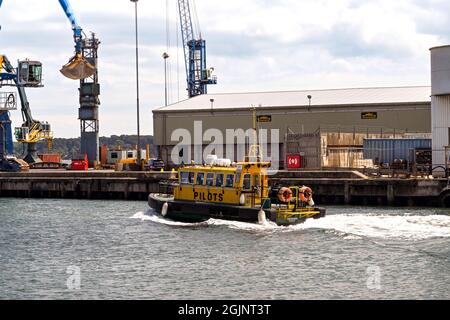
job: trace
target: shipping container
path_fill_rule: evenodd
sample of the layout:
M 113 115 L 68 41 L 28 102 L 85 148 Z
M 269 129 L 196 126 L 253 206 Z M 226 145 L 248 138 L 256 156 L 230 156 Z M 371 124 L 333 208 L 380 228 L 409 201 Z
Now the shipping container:
M 61 155 L 59 154 L 39 154 L 38 157 L 43 161 L 41 162 L 48 163 L 61 163 Z
M 364 139 L 363 146 L 363 158 L 373 160 L 375 164 L 393 164 L 395 160 L 405 160 L 411 164 L 414 160 L 414 150 L 419 149 L 432 149 L 432 139 Z
M 101 165 L 105 165 L 107 164 L 108 156 L 108 151 L 107 146 L 101 146 L 99 151 L 100 155 L 100 161 Z

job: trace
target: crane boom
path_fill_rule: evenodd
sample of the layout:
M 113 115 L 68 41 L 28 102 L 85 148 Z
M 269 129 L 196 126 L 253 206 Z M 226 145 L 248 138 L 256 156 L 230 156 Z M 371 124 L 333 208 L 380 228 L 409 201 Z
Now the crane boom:
M 68 0 L 58 0 L 61 6 L 70 22 L 72 26 L 74 42 L 75 42 L 75 56 L 71 58 L 67 64 L 62 67 L 61 72 L 64 76 L 74 80 L 79 80 L 87 78 L 92 76 L 96 72 L 96 68 L 85 59 L 83 55 L 83 32 L 81 27 Z M 3 0 L 0 0 L 0 7 L 1 7 Z
M 68 0 L 58 0 L 65 14 L 69 20 L 72 26 L 74 42 L 75 42 L 75 56 L 71 58 L 67 64 L 62 67 L 61 72 L 64 76 L 74 80 L 79 80 L 91 77 L 96 73 L 96 67 L 87 61 L 84 56 L 83 47 L 83 32 L 81 27 Z
M 73 31 L 74 33 L 74 37 L 76 53 L 80 53 L 81 51 L 82 29 L 76 16 L 75 15 L 73 10 L 70 4 L 67 0 L 59 0 L 59 2 L 64 11 L 72 26 Z
M 189 85 L 189 48 L 187 44 L 194 39 L 194 33 L 191 14 L 190 9 L 189 1 L 178 0 L 180 19 L 180 24 L 182 37 L 184 54 L 185 60 L 185 69 L 187 78 L 187 82 Z
M 195 97 L 195 96 L 207 93 L 207 86 L 210 84 L 217 84 L 217 78 L 211 74 L 213 69 L 208 69 L 206 66 L 206 41 L 196 36 L 192 20 L 191 5 L 189 0 L 178 0 L 178 5 L 183 46 L 188 90 L 189 97 Z

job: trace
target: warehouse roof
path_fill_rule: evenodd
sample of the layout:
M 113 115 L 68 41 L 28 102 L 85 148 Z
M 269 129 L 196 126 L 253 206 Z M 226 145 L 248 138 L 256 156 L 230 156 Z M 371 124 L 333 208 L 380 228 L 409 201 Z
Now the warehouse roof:
M 311 106 L 365 105 L 380 104 L 422 104 L 431 102 L 431 87 L 427 86 L 417 86 L 413 87 L 394 87 L 339 89 L 266 92 L 240 93 L 228 93 L 202 95 L 164 107 L 156 109 L 155 112 L 196 111 L 207 110 L 211 110 L 211 99 L 214 99 L 213 106 L 214 110 L 233 109 L 249 109 L 252 105 L 264 107 L 300 107 L 309 105 L 308 95 L 311 95 Z

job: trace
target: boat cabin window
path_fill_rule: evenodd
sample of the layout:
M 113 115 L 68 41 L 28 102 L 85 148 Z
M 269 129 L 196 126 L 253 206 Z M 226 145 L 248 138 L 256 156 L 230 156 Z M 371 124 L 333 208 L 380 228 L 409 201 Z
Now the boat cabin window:
M 189 172 L 189 184 L 192 184 L 193 185 L 195 181 L 195 172 Z
M 199 172 L 198 174 L 197 172 L 197 176 L 196 183 L 198 185 L 204 185 L 204 183 L 205 173 L 201 172 Z
M 207 176 L 206 181 L 206 185 L 209 186 L 213 186 L 214 184 L 214 173 L 208 173 Z
M 261 176 L 259 175 L 254 175 L 253 177 L 254 183 L 253 181 L 253 185 L 259 187 L 261 184 Z
M 215 186 L 218 187 L 222 187 L 224 182 L 224 174 L 217 174 L 216 177 L 216 182 Z
M 243 184 L 243 190 L 250 190 L 251 188 L 251 174 L 246 174 L 244 175 Z
M 234 184 L 234 174 L 228 174 L 226 180 L 226 187 L 228 188 L 232 188 Z
M 180 183 L 183 184 L 189 184 L 189 172 L 181 172 L 180 175 Z

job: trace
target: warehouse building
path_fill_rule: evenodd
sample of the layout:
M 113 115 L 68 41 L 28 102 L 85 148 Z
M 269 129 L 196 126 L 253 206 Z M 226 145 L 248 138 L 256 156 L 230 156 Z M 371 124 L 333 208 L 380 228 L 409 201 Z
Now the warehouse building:
M 237 93 L 225 94 L 210 94 L 197 97 L 153 110 L 155 143 L 159 146 L 160 157 L 169 164 L 177 164 L 193 160 L 197 162 L 211 144 L 229 144 L 222 148 L 228 156 L 231 147 L 234 161 L 242 161 L 239 157 L 247 148 L 238 139 L 231 141 L 215 141 L 206 133 L 210 129 L 227 137 L 227 130 L 248 129 L 252 127 L 252 109 L 257 108 L 258 127 L 269 130 L 268 141 L 276 143 L 276 149 L 266 150 L 266 156 L 271 157 L 274 150 L 278 152 L 279 164 L 282 168 L 286 166 L 287 156 L 292 153 L 302 154 L 310 159 L 308 167 L 322 167 L 327 160 L 323 160 L 323 146 L 349 148 L 362 146 L 362 140 L 367 137 L 382 138 L 413 136 L 425 137 L 431 134 L 431 87 L 427 86 L 414 87 L 362 88 L 351 89 L 310 90 L 278 92 Z M 180 139 L 180 133 L 189 135 L 189 139 Z M 315 150 L 313 156 L 307 152 L 308 148 Z M 278 139 L 272 134 L 277 129 L 279 133 Z M 293 142 L 298 143 L 300 140 L 305 142 L 293 147 Z M 180 156 L 174 160 L 173 154 Z

